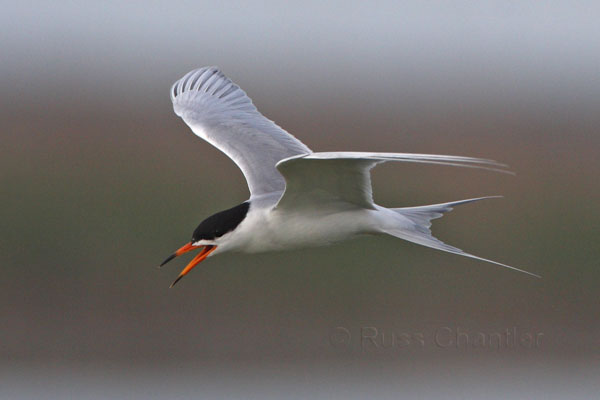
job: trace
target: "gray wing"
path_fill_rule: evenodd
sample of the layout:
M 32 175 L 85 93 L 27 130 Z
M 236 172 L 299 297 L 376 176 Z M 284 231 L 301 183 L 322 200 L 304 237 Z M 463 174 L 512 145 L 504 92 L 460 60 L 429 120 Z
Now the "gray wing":
M 236 163 L 246 178 L 252 197 L 267 193 L 284 191 L 285 181 L 275 166 L 280 160 L 294 156 L 311 153 L 310 149 L 297 139 L 259 113 L 247 94 L 215 67 L 205 67 L 191 71 L 173 85 L 170 93 L 175 113 L 182 118 L 195 134 L 222 151 Z
M 324 208 L 330 205 L 336 209 L 357 208 L 374 209 L 370 171 L 376 164 L 388 161 L 397 161 L 423 163 L 476 168 L 509 173 L 511 172 L 504 169 L 506 165 L 490 160 L 476 158 L 455 156 L 403 153 L 330 152 L 320 152 L 297 156 L 282 160 L 277 164 L 277 168 L 286 179 L 286 187 L 285 191 L 276 207 L 280 209 L 285 208 L 292 209 L 320 207 Z

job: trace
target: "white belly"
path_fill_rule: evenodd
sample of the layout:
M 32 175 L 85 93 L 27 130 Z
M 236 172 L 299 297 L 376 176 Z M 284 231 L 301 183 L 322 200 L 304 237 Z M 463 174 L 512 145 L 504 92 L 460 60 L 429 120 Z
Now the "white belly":
M 246 218 L 235 231 L 231 232 L 223 243 L 221 251 L 234 251 L 251 253 L 328 245 L 337 242 L 352 238 L 360 235 L 376 233 L 380 216 L 378 211 L 372 210 L 357 209 L 332 213 L 304 213 L 296 212 L 290 213 L 274 212 L 262 209 L 249 212 Z

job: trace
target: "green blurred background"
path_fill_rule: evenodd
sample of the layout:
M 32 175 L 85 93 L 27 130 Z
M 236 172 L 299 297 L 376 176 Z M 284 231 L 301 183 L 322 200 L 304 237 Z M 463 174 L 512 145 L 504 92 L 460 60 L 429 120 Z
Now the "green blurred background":
M 9 3 L 0 19 L 1 148 L 0 315 L 0 392 L 3 398 L 185 398 L 190 397 L 289 398 L 343 397 L 478 398 L 584 398 L 598 390 L 599 332 L 599 215 L 600 31 L 593 18 L 600 8 L 592 3 L 483 2 L 382 4 L 376 8 L 360 3 L 309 3 L 302 5 L 182 2 L 62 2 L 50 5 Z M 517 176 L 434 166 L 391 164 L 373 170 L 374 195 L 377 203 L 398 208 L 501 193 L 505 198 L 460 207 L 433 225 L 436 236 L 467 251 L 540 274 L 541 279 L 386 237 L 370 237 L 327 248 L 264 255 L 225 255 L 206 261 L 172 290 L 167 289 L 187 260 L 177 260 L 159 270 L 156 265 L 187 240 L 204 217 L 244 201 L 249 194 L 240 171 L 222 154 L 197 138 L 172 111 L 167 88 L 191 68 L 216 64 L 245 90 L 262 112 L 316 150 L 399 151 L 487 157 L 508 163 Z M 540 346 L 441 348 L 434 340 L 440 329 L 493 333 L 511 328 L 544 334 Z M 390 338 L 403 333 L 423 335 L 425 344 L 393 345 Z M 377 328 L 376 344 L 362 340 L 366 328 Z M 351 333 L 348 341 L 336 342 L 339 331 Z

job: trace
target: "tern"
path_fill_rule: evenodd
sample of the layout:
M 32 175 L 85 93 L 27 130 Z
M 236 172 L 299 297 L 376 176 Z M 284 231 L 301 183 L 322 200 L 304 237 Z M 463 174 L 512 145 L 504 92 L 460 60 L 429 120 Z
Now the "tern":
M 243 90 L 229 79 L 217 67 L 203 67 L 187 73 L 171 87 L 170 94 L 175 113 L 182 118 L 195 134 L 220 150 L 233 160 L 241 170 L 249 186 L 250 198 L 239 205 L 217 213 L 203 220 L 194 231 L 190 241 L 168 257 L 161 266 L 182 254 L 199 249 L 201 250 L 181 272 L 171 287 L 206 258 L 227 252 L 253 253 L 328 245 L 359 236 L 386 234 L 428 247 L 488 262 L 539 277 L 532 273 L 498 262 L 476 256 L 444 243 L 433 236 L 430 230 L 431 220 L 440 217 L 456 206 L 498 196 L 489 196 L 416 207 L 388 208 L 375 204 L 373 200 L 370 171 L 376 165 L 390 161 L 421 163 L 478 168 L 506 172 L 507 166 L 492 160 L 457 156 L 403 153 L 347 152 L 313 152 L 307 146 L 260 113 Z

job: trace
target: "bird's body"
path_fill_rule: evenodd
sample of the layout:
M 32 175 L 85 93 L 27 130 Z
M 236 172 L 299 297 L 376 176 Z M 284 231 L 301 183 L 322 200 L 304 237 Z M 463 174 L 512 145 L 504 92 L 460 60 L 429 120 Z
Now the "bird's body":
M 213 254 L 219 254 L 219 250 L 252 253 L 286 250 L 329 245 L 361 235 L 378 233 L 378 223 L 383 221 L 385 212 L 374 210 L 357 209 L 332 212 L 323 211 L 308 215 L 301 212 L 273 210 L 274 204 L 252 204 L 247 216 L 235 230 L 216 240 L 217 248 Z M 217 244 L 222 240 L 222 245 Z
M 163 264 L 181 254 L 196 249 L 203 249 L 182 272 L 174 284 L 205 258 L 226 252 L 253 253 L 328 245 L 363 235 L 387 234 L 429 247 L 486 261 L 518 270 L 507 265 L 468 254 L 433 237 L 430 230 L 431 220 L 440 217 L 454 206 L 487 198 L 483 197 L 420 207 L 386 208 L 373 203 L 370 170 L 377 164 L 388 161 L 413 162 L 478 168 L 505 172 L 504 165 L 490 160 L 455 156 L 402 153 L 333 152 L 315 153 L 297 139 L 260 114 L 243 91 L 213 66 L 191 71 L 173 85 L 171 95 L 175 111 L 191 128 L 194 133 L 223 151 L 239 166 L 247 180 L 251 196 L 246 202 L 207 218 L 195 230 L 191 241 L 171 255 Z

